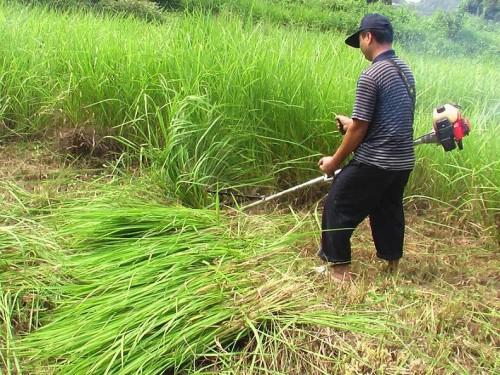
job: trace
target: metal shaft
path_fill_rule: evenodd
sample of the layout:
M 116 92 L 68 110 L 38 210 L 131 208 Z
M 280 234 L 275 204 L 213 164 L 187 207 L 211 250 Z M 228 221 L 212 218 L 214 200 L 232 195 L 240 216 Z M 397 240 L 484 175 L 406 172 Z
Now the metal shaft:
M 439 144 L 439 141 L 434 131 L 424 135 L 414 140 L 413 145 L 416 146 L 422 144 Z
M 288 189 L 273 195 L 265 197 L 260 200 L 247 205 L 240 209 L 244 210 L 261 204 L 275 199 L 292 192 L 305 188 L 305 187 L 314 185 L 319 183 L 331 181 L 333 180 L 333 177 L 329 177 L 325 175 L 313 179 L 301 184 Z M 337 175 L 341 170 L 337 170 L 333 175 Z

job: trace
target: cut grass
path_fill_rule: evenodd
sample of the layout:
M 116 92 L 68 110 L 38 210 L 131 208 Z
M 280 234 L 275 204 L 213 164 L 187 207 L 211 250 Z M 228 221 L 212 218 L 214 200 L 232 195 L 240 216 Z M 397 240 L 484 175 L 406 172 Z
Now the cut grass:
M 10 311 L 20 311 L 27 317 L 32 310 L 40 313 L 36 326 L 43 325 L 40 330 L 29 334 L 11 319 L 2 331 L 2 354 L 12 370 L 17 366 L 27 373 L 82 373 L 94 367 L 102 374 L 107 368 L 133 372 L 142 366 L 146 370 L 170 367 L 180 373 L 316 374 L 375 372 L 402 374 L 474 372 L 493 373 L 498 370 L 494 349 L 498 344 L 498 307 L 495 301 L 499 281 L 496 275 L 499 263 L 495 239 L 487 229 L 439 225 L 444 212 L 429 211 L 423 216 L 409 215 L 406 252 L 399 275 L 392 277 L 382 274 L 375 258 L 367 226 L 362 226 L 354 239 L 354 270 L 358 276 L 354 283 L 339 286 L 314 273 L 315 243 L 319 232 L 306 214 L 226 217 L 224 213 L 155 204 L 155 193 L 143 196 L 144 184 L 134 187 L 115 183 L 95 188 L 94 184 L 57 201 L 65 203 L 43 219 L 45 226 L 57 228 L 56 238 L 64 245 L 67 261 L 61 261 L 60 274 L 68 276 L 54 286 L 8 293 Z M 366 324 L 374 329 L 390 323 L 390 330 L 366 335 Z M 38 305 L 28 304 L 30 293 L 40 296 Z M 44 293 L 51 296 L 52 306 L 44 304 Z M 148 355 L 142 355 L 138 348 L 146 348 Z M 26 287 L 34 281 L 27 278 Z
M 178 206 L 164 206 L 131 197 L 116 200 L 116 192 L 109 197 L 71 201 L 68 207 L 57 209 L 51 217 L 44 219 L 57 221 L 58 234 L 69 240 L 72 253 L 64 264 L 64 272 L 74 279 L 57 290 L 64 297 L 52 315 L 46 315 L 47 324 L 21 342 L 27 354 L 35 361 L 34 368 L 47 363 L 56 365 L 57 372 L 67 374 L 119 372 L 124 374 L 141 372 L 160 373 L 167 369 L 181 369 L 219 346 L 230 348 L 238 341 L 266 330 L 267 325 L 315 325 L 374 334 L 385 332 L 385 323 L 373 314 L 344 312 L 324 304 L 315 293 L 315 284 L 307 278 L 293 272 L 294 243 L 305 234 L 298 234 L 303 224 L 299 223 L 288 232 L 282 230 L 291 226 L 280 219 L 280 224 L 265 219 L 231 222 L 216 212 L 189 209 Z
M 23 372 L 22 361 L 18 354 L 17 341 L 17 335 L 26 334 L 40 326 L 40 316 L 52 307 L 58 297 L 53 288 L 58 285 L 61 278 L 59 270 L 61 263 L 60 250 L 53 238 L 54 233 L 38 222 L 29 219 L 29 213 L 25 211 L 25 206 L 17 210 L 12 210 L 13 204 L 9 204 L 7 214 L 2 210 L 0 214 L 0 369 L 4 370 L 6 374 L 17 374 Z M 1 183 L 0 188 L 6 188 Z M 4 203 L 1 208 L 6 208 Z

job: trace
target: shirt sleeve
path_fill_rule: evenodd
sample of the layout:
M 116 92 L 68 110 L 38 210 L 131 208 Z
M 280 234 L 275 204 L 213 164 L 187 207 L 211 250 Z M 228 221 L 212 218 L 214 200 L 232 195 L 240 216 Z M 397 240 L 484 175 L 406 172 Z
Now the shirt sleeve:
M 352 118 L 364 121 L 371 122 L 375 108 L 377 96 L 377 86 L 373 78 L 365 74 L 362 74 L 359 79 L 357 85 L 355 101 L 352 116 Z

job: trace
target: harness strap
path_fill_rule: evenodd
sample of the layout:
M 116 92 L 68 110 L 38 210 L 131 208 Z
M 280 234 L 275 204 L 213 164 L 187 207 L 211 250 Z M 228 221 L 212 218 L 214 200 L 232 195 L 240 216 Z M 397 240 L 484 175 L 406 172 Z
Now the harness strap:
M 402 79 L 407 89 L 408 94 L 412 102 L 413 111 L 415 110 L 416 100 L 416 91 L 415 86 L 410 84 L 410 82 L 407 77 L 404 73 L 402 69 L 394 60 L 389 58 L 390 59 L 388 59 L 384 61 L 388 61 L 391 65 L 395 67 L 398 73 Z

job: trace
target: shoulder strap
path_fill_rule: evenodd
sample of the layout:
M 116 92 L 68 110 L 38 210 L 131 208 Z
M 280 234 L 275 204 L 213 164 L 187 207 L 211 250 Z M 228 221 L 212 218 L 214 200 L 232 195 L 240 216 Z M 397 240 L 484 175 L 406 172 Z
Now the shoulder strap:
M 415 109 L 416 99 L 416 91 L 414 86 L 410 84 L 410 83 L 407 77 L 401 68 L 393 59 L 389 58 L 389 59 L 385 60 L 395 67 L 403 81 L 407 89 L 409 95 L 412 101 L 413 109 Z

